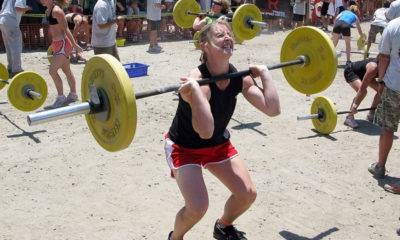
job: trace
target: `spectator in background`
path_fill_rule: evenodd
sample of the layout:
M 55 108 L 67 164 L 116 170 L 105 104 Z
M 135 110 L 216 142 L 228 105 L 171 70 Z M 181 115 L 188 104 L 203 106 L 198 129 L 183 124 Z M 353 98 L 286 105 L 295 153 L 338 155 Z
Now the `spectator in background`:
M 214 20 L 216 20 L 219 16 L 223 15 L 227 15 L 230 11 L 230 6 L 228 0 L 213 0 L 211 9 L 209 14 L 213 16 L 215 18 L 212 18 L 208 16 L 204 16 L 198 15 L 200 16 L 196 17 L 193 23 L 193 28 L 196 32 L 197 31 L 201 30 L 205 25 L 210 23 Z
M 378 156 L 378 161 L 371 164 L 368 170 L 375 178 L 384 178 L 386 173 L 386 165 L 387 159 L 393 144 L 394 132 L 398 131 L 398 126 L 400 118 L 400 44 L 400 18 L 395 19 L 390 21 L 385 29 L 379 46 L 378 79 L 379 82 L 383 82 L 383 91 L 381 97 L 381 101 L 377 108 L 374 119 L 374 123 L 381 127 L 382 131 L 380 137 L 378 147 L 379 151 Z M 400 182 L 397 183 L 384 185 L 385 190 L 400 194 Z
M 211 6 L 212 0 L 199 0 L 200 5 L 202 10 L 202 12 L 208 12 L 210 10 Z
M 124 34 L 123 33 L 125 28 L 125 24 L 126 20 L 124 16 L 127 15 L 127 5 L 126 0 L 116 0 L 116 5 L 117 23 L 117 38 L 124 38 Z
M 89 44 L 90 46 L 90 25 L 88 19 L 88 17 L 83 15 L 79 13 L 75 13 L 71 12 L 73 13 L 68 13 L 65 15 L 67 20 L 68 26 L 75 40 L 79 45 L 82 39 L 87 48 Z M 86 61 L 80 53 L 78 53 L 77 56 L 77 60 Z
M 98 0 L 93 10 L 92 23 L 92 44 L 95 55 L 100 54 L 109 54 L 120 60 L 118 52 L 116 45 L 116 34 L 117 28 L 116 24 L 117 20 L 116 15 L 116 4 L 114 0 Z
M 328 11 L 330 3 L 330 0 L 323 0 L 323 4 L 321 8 L 321 18 L 322 26 L 321 28 L 326 31 L 329 31 L 328 27 L 329 23 L 329 18 Z
M 304 19 L 306 12 L 306 0 L 295 0 L 293 7 L 293 22 L 292 24 L 293 28 L 296 28 L 303 25 L 304 23 Z
M 143 23 L 141 18 L 129 18 L 129 16 L 139 15 L 140 14 L 140 10 L 138 2 L 138 0 L 128 0 L 127 5 L 127 23 L 126 21 L 128 37 L 127 38 L 132 41 L 135 42 L 139 40 L 139 38 L 142 28 Z
M 388 23 L 388 21 L 385 15 L 386 9 L 390 7 L 390 2 L 389 0 L 385 0 L 382 8 L 377 9 L 374 13 L 373 19 L 371 23 L 369 32 L 368 36 L 366 52 L 366 57 L 368 57 L 368 55 L 372 42 L 376 42 L 376 36 L 379 32 L 382 35 L 383 32 Z
M 158 45 L 158 32 L 160 31 L 161 17 L 161 9 L 165 9 L 165 5 L 161 4 L 161 0 L 147 0 L 147 12 L 146 16 L 147 20 L 147 24 L 149 32 L 149 45 L 148 52 L 151 53 L 159 53 L 162 51 L 162 47 Z
M 97 1 L 98 0 L 83 0 L 83 14 L 89 16 L 93 15 L 93 13 L 94 7 Z
M 4 0 L 0 14 L 0 28 L 7 56 L 7 60 L 8 64 L 7 67 L 9 74 L 10 78 L 19 72 L 23 71 L 21 64 L 22 42 L 22 35 L 19 26 L 21 19 L 23 13 L 31 9 L 30 7 L 26 5 L 26 0 Z
M 400 0 L 396 0 L 391 3 L 389 8 L 386 11 L 386 18 L 390 21 L 396 18 L 400 17 Z
M 336 0 L 335 3 L 335 17 L 343 11 L 345 10 L 345 8 L 343 4 L 343 1 L 341 0 Z

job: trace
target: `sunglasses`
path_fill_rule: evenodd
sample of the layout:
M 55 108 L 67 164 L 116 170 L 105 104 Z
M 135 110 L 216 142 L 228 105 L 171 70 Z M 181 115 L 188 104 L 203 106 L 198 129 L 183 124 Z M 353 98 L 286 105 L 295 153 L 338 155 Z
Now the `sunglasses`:
M 219 2 L 213 1 L 213 3 L 212 1 L 213 5 L 215 5 L 222 6 L 223 4 Z

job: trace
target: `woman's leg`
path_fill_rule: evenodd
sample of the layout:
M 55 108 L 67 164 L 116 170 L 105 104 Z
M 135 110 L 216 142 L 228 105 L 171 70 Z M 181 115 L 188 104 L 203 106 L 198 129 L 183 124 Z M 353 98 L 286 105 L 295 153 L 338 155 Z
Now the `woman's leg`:
M 351 45 L 350 44 L 350 36 L 343 36 L 344 40 L 345 40 L 346 50 L 346 57 L 348 62 L 351 61 L 350 58 Z
M 70 66 L 70 62 L 68 60 L 61 66 L 62 70 L 66 76 L 68 84 L 70 88 L 70 92 L 77 94 L 76 93 L 76 81 L 74 76 L 71 70 Z
M 63 55 L 62 54 L 58 55 L 53 55 L 53 57 L 51 59 L 51 63 L 49 69 L 49 73 L 52 78 L 56 88 L 58 96 L 62 96 L 63 94 L 63 85 L 62 80 L 59 74 L 58 73 L 58 69 L 62 68 L 62 67 L 66 61 L 67 63 L 68 59 Z
M 183 240 L 183 236 L 203 217 L 207 210 L 208 206 L 208 195 L 206 187 L 204 181 L 201 167 L 196 165 L 187 165 L 173 171 L 176 180 L 185 202 L 185 206 L 179 210 L 176 216 L 174 230 L 172 236 L 172 240 Z
M 332 40 L 335 47 L 337 46 L 339 39 L 339 34 L 335 33 L 332 33 Z
M 207 165 L 207 169 L 214 175 L 231 191 L 231 195 L 226 202 L 223 214 L 221 218 L 222 222 L 226 224 L 231 224 L 242 214 L 248 209 L 255 200 L 257 195 L 255 187 L 251 179 L 248 171 L 244 163 L 238 155 L 232 159 L 218 163 L 212 163 Z

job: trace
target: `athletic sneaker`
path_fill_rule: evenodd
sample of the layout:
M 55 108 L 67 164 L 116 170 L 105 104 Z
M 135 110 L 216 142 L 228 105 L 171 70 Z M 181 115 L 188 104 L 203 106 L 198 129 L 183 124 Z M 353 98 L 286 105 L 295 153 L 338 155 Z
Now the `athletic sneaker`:
M 384 189 L 389 192 L 396 194 L 400 194 L 400 183 L 388 183 L 384 185 Z
M 227 226 L 226 227 L 219 223 L 218 220 L 217 220 L 214 226 L 214 228 L 213 237 L 218 240 L 247 240 L 246 236 L 245 238 L 245 233 L 236 229 L 233 225 Z
M 355 121 L 354 116 L 347 116 L 344 122 L 344 125 L 346 125 L 354 129 L 359 127 L 358 123 Z
M 78 100 L 78 95 L 76 93 L 70 92 L 67 97 L 66 100 L 66 102 L 67 104 L 75 102 Z
M 371 164 L 369 168 L 368 166 L 368 171 L 376 178 L 380 178 L 378 179 L 384 178 L 385 174 L 386 171 L 385 166 L 378 166 L 377 162 L 372 164 Z
M 53 104 L 48 106 L 44 107 L 44 109 L 54 109 L 62 107 L 66 105 L 67 98 L 63 95 L 59 96 L 58 96 Z
M 368 113 L 367 117 L 366 118 L 367 121 L 372 122 L 373 122 L 375 113 Z
M 166 240 L 172 240 L 172 235 L 173 231 L 171 231 L 168 236 L 168 239 Z
M 158 45 L 150 45 L 148 51 L 150 53 L 160 53 L 161 51 L 162 50 L 158 47 L 156 46 Z

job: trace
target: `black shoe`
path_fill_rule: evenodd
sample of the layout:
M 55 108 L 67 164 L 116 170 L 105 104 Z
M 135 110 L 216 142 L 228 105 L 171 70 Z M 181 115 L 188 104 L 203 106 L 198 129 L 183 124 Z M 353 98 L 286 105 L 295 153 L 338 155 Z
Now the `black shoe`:
M 213 237 L 218 240 L 247 240 L 246 236 L 245 238 L 245 233 L 236 229 L 233 225 L 227 226 L 226 227 L 217 222 L 219 221 L 217 220 L 214 226 L 214 228 Z
M 172 240 L 172 235 L 173 231 L 171 231 L 168 236 L 168 239 L 166 240 Z

